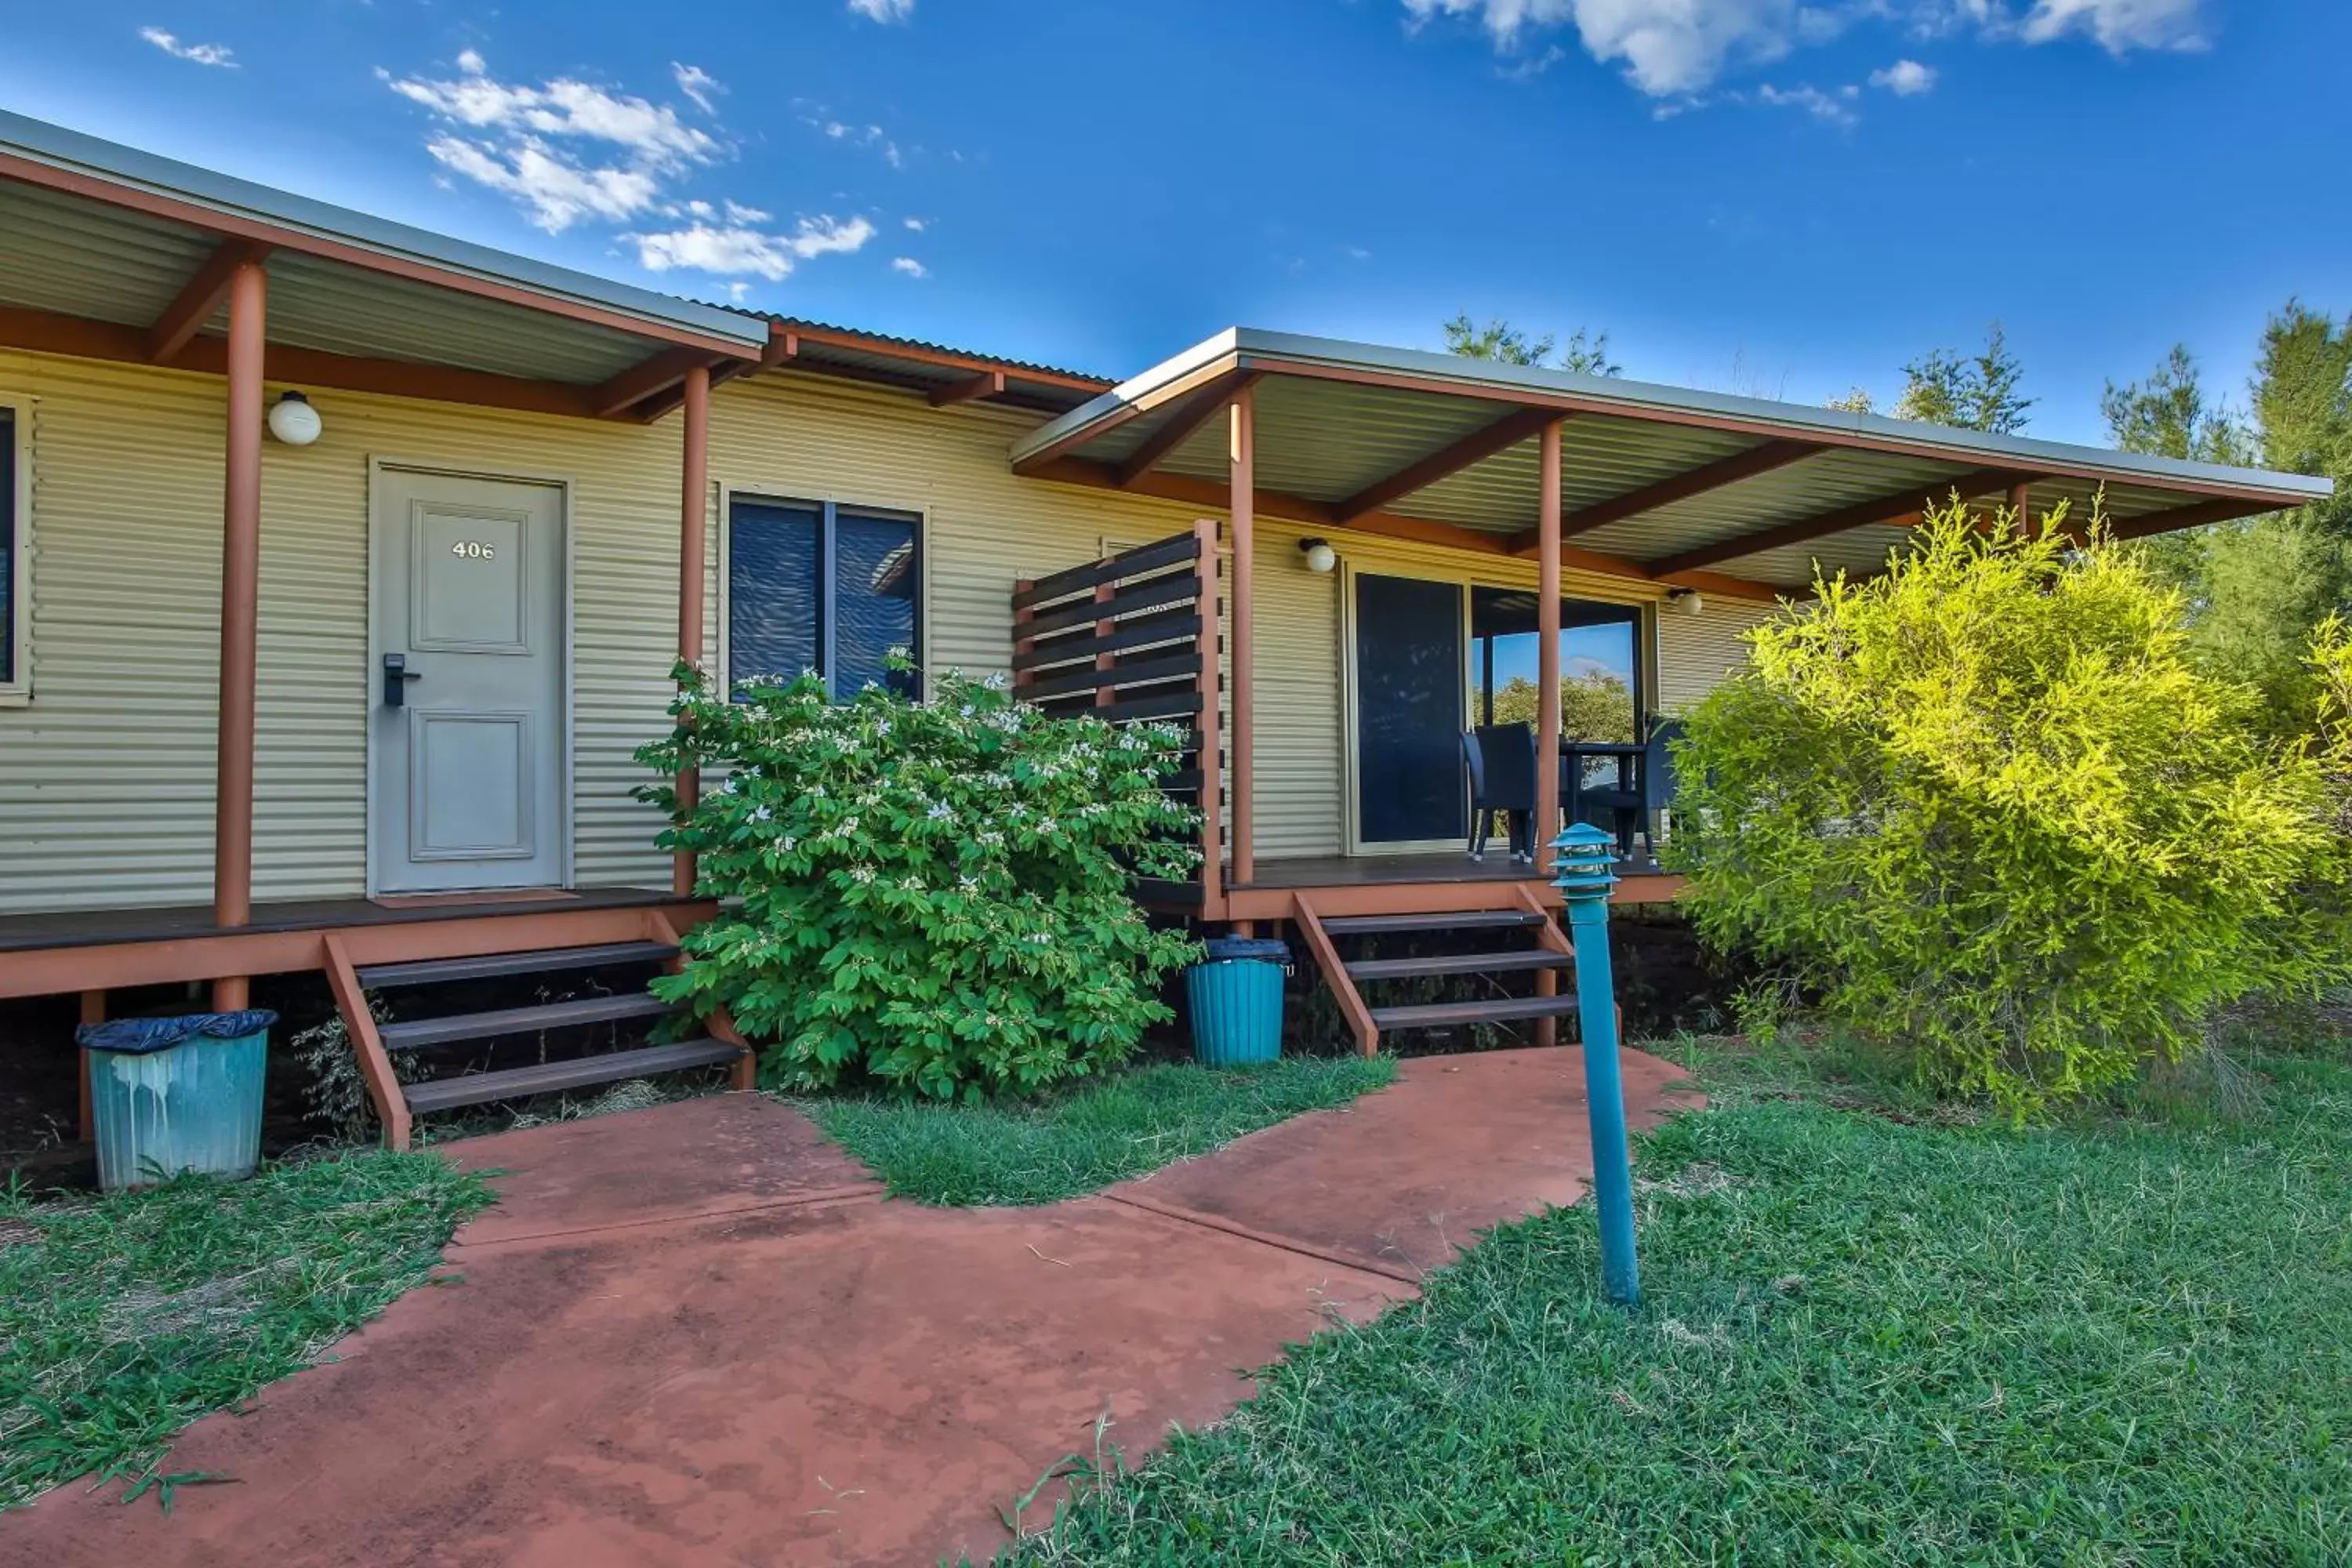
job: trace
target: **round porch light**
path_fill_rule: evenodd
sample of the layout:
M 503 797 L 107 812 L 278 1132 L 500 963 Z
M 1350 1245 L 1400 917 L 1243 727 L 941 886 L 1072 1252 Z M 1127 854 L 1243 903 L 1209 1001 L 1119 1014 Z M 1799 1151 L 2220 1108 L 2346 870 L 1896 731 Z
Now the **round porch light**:
M 322 422 L 319 414 L 301 392 L 289 390 L 283 393 L 278 401 L 268 409 L 267 423 L 270 433 L 279 441 L 289 446 L 301 447 L 314 443 L 322 432 Z
M 1333 572 L 1337 563 L 1336 551 L 1322 538 L 1300 539 L 1298 545 L 1309 571 L 1319 574 Z
M 1669 589 L 1667 597 L 1669 602 L 1684 615 L 1696 617 L 1705 614 L 1705 601 L 1702 593 L 1698 590 L 1687 588 Z

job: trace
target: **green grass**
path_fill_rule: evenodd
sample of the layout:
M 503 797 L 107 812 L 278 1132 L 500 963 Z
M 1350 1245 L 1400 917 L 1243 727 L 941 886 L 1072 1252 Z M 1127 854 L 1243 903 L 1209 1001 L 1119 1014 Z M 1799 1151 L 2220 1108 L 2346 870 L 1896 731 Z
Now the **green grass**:
M 486 1184 L 432 1154 L 374 1152 L 266 1168 L 250 1181 L 232 1184 L 192 1176 L 152 1189 L 42 1205 L 18 1190 L 0 1191 L 0 1510 L 78 1477 L 134 1478 L 128 1490 L 194 1479 L 152 1477 L 152 1465 L 174 1433 L 201 1415 L 234 1405 L 317 1359 L 326 1347 L 427 1278 L 457 1221 L 491 1201 Z
M 1393 1079 L 1392 1060 L 1287 1058 L 1260 1068 L 1221 1071 L 1191 1065 L 1163 1065 L 1129 1071 L 1035 1106 L 952 1106 L 878 1099 L 813 1099 L 795 1101 L 823 1130 L 877 1173 L 898 1196 L 947 1205 L 1035 1205 L 1075 1196 L 1193 1155 L 1303 1112 L 1343 1104 Z
M 1847 1108 L 1885 1088 L 1710 1052 L 1695 1064 L 1718 1099 L 1649 1135 L 1640 1153 L 1643 1310 L 1625 1314 L 1597 1300 L 1598 1243 L 1589 1207 L 1504 1229 L 1370 1328 L 1326 1333 L 1265 1375 L 1256 1398 L 1215 1429 L 1182 1436 L 1135 1473 L 1106 1459 L 1055 1534 L 1008 1552 L 1019 1563 L 1713 1563 L 2346 1564 L 2352 1548 L 2352 1065 L 2313 1057 L 2262 1058 L 2268 1089 L 2252 1118 L 2114 1116 L 2038 1131 L 1921 1116 L 1900 1095 L 1889 1116 Z

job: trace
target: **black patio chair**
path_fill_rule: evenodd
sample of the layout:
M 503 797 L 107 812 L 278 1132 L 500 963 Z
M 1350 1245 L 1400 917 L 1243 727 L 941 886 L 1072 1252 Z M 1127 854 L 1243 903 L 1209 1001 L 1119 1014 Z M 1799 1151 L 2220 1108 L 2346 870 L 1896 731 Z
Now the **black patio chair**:
M 1605 810 L 1614 815 L 1620 858 L 1632 858 L 1637 827 L 1647 841 L 1652 858 L 1655 858 L 1661 815 L 1670 810 L 1677 784 L 1672 747 L 1681 740 L 1685 726 L 1676 719 L 1654 720 L 1641 756 L 1635 759 L 1635 775 L 1630 785 L 1590 786 L 1584 783 L 1580 765 L 1567 768 L 1567 820 L 1580 821 L 1587 809 Z
M 1482 860 L 1495 814 L 1505 814 L 1507 843 L 1515 859 L 1533 860 L 1533 820 L 1536 803 L 1536 753 L 1534 731 L 1525 723 L 1479 726 L 1461 737 L 1469 776 L 1472 802 L 1469 858 Z

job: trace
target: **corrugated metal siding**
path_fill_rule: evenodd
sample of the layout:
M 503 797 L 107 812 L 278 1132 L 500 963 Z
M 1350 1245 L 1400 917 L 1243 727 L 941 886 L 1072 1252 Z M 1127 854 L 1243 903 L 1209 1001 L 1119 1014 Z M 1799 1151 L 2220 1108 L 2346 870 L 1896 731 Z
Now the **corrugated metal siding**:
M 0 386 L 35 395 L 34 704 L 0 712 L 0 910 L 200 903 L 210 898 L 222 421 L 219 381 L 182 373 L 0 353 Z M 650 845 L 657 822 L 627 794 L 642 777 L 629 752 L 662 730 L 674 627 L 678 421 L 638 428 L 350 394 L 320 395 L 326 435 L 311 448 L 265 447 L 256 890 L 260 899 L 352 896 L 364 888 L 365 714 L 373 697 L 368 663 L 367 498 L 370 458 L 570 480 L 574 573 L 576 877 L 582 884 L 664 884 L 667 863 Z M 985 673 L 1009 667 L 1013 583 L 1094 559 L 1105 542 L 1152 540 L 1190 527 L 1194 508 L 1013 477 L 1006 447 L 1037 416 L 982 406 L 934 411 L 916 396 L 805 376 L 772 375 L 729 384 L 714 399 L 711 475 L 718 487 L 919 510 L 925 515 L 929 662 Z M 1309 529 L 1260 522 L 1257 836 L 1262 858 L 1336 854 L 1343 842 L 1339 576 L 1307 573 L 1296 543 Z M 1738 656 L 1736 631 L 1755 618 L 1749 607 L 1712 600 L 1706 618 L 1660 621 L 1659 694 L 1669 707 L 1687 700 Z M 1531 587 L 1532 561 L 1470 556 L 1407 542 L 1331 534 L 1356 565 Z M 1655 597 L 1640 584 L 1568 574 L 1570 594 L 1636 603 Z M 715 649 L 719 609 L 714 548 L 706 646 Z
M 1723 679 L 1727 673 L 1748 661 L 1744 634 L 1780 613 L 1775 606 L 1714 596 L 1706 599 L 1704 613 L 1694 617 L 1671 607 L 1662 610 L 1656 622 L 1658 654 L 1654 700 L 1660 712 L 1674 713 L 1690 706 Z
M 35 437 L 34 703 L 0 713 L 0 910 L 201 903 L 210 899 L 219 563 L 221 383 L 208 376 L 0 353 L 0 384 L 39 399 Z M 576 867 L 582 883 L 662 883 L 667 863 L 649 845 L 656 822 L 626 792 L 640 777 L 627 752 L 660 728 L 675 630 L 677 421 L 646 429 L 350 394 L 321 394 L 324 437 L 308 449 L 266 444 L 257 754 L 256 897 L 268 899 L 357 895 L 364 887 L 365 718 L 368 707 L 367 467 L 370 457 L 572 480 L 575 636 Z

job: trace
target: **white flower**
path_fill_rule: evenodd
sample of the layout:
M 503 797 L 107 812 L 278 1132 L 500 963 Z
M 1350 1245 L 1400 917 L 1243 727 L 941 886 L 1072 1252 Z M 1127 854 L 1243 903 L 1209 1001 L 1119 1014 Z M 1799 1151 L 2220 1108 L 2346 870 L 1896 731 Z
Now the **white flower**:
M 911 874 L 900 878 L 898 885 L 902 889 L 919 891 L 923 890 L 924 885 L 919 878 Z
M 772 819 L 772 811 L 769 806 L 762 805 L 754 810 L 750 816 L 749 820 L 757 823 L 763 823 Z
M 1037 830 L 1040 834 L 1051 835 L 1059 832 L 1058 824 L 1052 816 L 1045 816 L 1038 822 Z
M 1002 690 L 1007 689 L 1010 683 L 1008 675 L 1002 671 L 992 671 L 982 683 L 990 689 Z
M 851 868 L 849 874 L 854 880 L 863 884 L 871 884 L 875 879 L 875 872 L 871 868 L 861 866 Z
M 951 807 L 942 801 L 934 804 L 927 813 L 927 819 L 934 821 L 951 820 L 955 815 Z
M 854 815 L 845 818 L 837 825 L 836 831 L 841 834 L 845 835 L 856 832 L 859 826 L 859 818 Z
M 738 792 L 738 780 L 731 775 L 724 781 L 721 786 L 722 793 L 732 795 Z
M 789 852 L 796 848 L 797 841 L 795 837 L 788 835 L 780 841 L 779 848 L 783 851 Z

